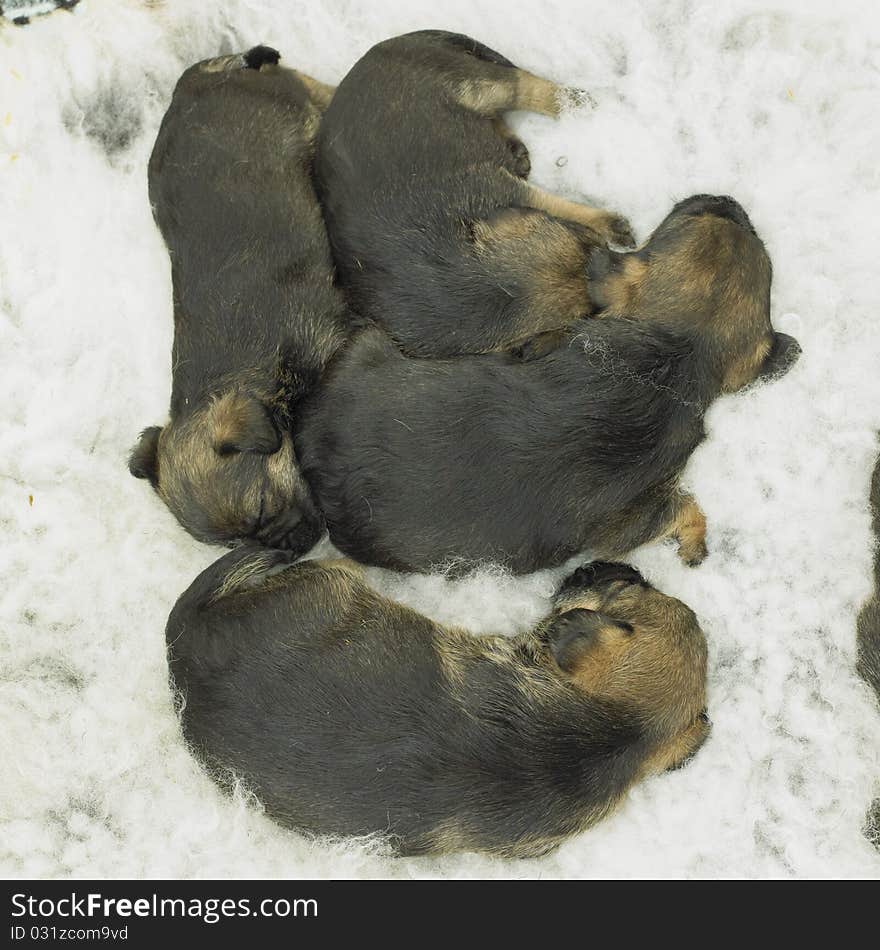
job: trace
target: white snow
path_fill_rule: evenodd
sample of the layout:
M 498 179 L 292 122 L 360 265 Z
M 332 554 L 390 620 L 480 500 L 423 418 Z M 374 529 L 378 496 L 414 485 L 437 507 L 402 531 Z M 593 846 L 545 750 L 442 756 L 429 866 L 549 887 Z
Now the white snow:
M 0 26 L 0 574 L 0 874 L 15 877 L 403 877 L 880 876 L 880 856 L 860 834 L 865 812 L 880 783 L 880 720 L 875 699 L 854 674 L 855 613 L 871 587 L 867 491 L 880 419 L 877 249 L 880 183 L 877 107 L 880 78 L 880 10 L 875 3 L 751 2 L 689 3 L 429 0 L 229 0 L 222 4 L 83 0 L 74 14 L 58 12 L 24 27 Z M 147 486 L 127 475 L 125 456 L 142 426 L 164 422 L 170 388 L 171 299 L 168 260 L 148 208 L 145 167 L 155 133 L 177 75 L 193 61 L 265 42 L 280 49 L 287 64 L 334 83 L 364 50 L 383 37 L 427 26 L 468 32 L 530 70 L 589 89 L 596 100 L 557 121 L 525 115 L 513 120 L 531 149 L 534 181 L 569 195 L 590 195 L 628 214 L 643 238 L 676 200 L 695 192 L 732 193 L 746 206 L 773 257 L 775 326 L 798 336 L 805 355 L 785 380 L 719 401 L 709 416 L 710 437 L 694 456 L 686 478 L 708 515 L 710 556 L 699 569 L 684 568 L 669 547 L 647 547 L 632 558 L 661 588 L 684 599 L 698 612 L 710 643 L 711 740 L 687 768 L 640 785 L 614 817 L 540 861 L 506 862 L 468 855 L 435 860 L 394 860 L 370 843 L 313 841 L 278 829 L 244 795 L 229 800 L 201 773 L 181 741 L 167 683 L 163 627 L 174 599 L 219 552 L 187 537 Z M 435 617 L 485 631 L 515 632 L 543 613 L 556 574 L 514 579 L 488 571 L 459 582 L 369 572 L 378 587 Z

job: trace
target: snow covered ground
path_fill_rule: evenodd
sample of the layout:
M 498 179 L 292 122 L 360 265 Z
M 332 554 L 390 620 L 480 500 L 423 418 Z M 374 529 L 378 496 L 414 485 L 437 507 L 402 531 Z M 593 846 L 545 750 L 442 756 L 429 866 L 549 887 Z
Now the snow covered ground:
M 40 17 L 26 27 L 0 26 L 0 873 L 6 876 L 336 877 L 880 876 L 880 856 L 861 835 L 864 814 L 880 783 L 880 718 L 875 700 L 854 674 L 854 616 L 870 587 L 869 479 L 880 421 L 878 293 L 880 10 L 875 3 L 735 3 L 521 0 L 253 0 L 148 2 L 84 0 L 74 12 Z M 699 614 L 710 643 L 710 740 L 689 767 L 638 786 L 615 816 L 541 861 L 503 862 L 472 856 L 395 861 L 370 842 L 318 843 L 275 828 L 245 796 L 226 799 L 192 761 L 180 738 L 167 683 L 162 629 L 173 600 L 218 552 L 187 537 L 149 489 L 126 473 L 126 454 L 142 426 L 164 422 L 170 388 L 171 301 L 168 260 L 148 208 L 145 168 L 157 127 L 179 72 L 195 60 L 265 42 L 280 49 L 287 64 L 334 83 L 367 47 L 387 36 L 427 26 L 468 32 L 530 69 L 587 88 L 595 101 L 554 121 L 529 115 L 514 120 L 532 152 L 534 181 L 572 196 L 589 195 L 628 214 L 643 238 L 677 199 L 696 192 L 730 193 L 746 205 L 774 260 L 773 321 L 800 339 L 805 355 L 785 380 L 719 401 L 709 415 L 710 437 L 692 459 L 686 478 L 709 516 L 711 556 L 696 570 L 681 567 L 671 547 L 647 547 L 632 558 L 660 587 L 686 600 Z M 458 582 L 372 571 L 376 586 L 439 619 L 511 633 L 529 625 L 547 606 L 555 574 L 513 579 L 487 571 Z

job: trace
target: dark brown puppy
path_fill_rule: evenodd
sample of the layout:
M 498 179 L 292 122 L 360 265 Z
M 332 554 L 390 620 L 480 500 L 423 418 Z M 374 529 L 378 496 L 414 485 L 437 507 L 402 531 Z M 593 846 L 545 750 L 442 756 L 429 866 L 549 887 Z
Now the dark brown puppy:
M 317 538 L 323 527 L 300 474 L 288 430 L 298 402 L 316 383 L 327 361 L 344 341 L 351 320 L 334 285 L 332 261 L 310 173 L 320 111 L 333 90 L 278 65 L 278 52 L 259 46 L 248 53 L 199 63 L 183 73 L 165 116 L 149 163 L 149 186 L 154 215 L 171 255 L 175 323 L 170 423 L 145 430 L 130 459 L 131 473 L 148 479 L 185 529 L 202 540 L 224 542 L 252 536 L 277 546 L 298 543 L 301 536 Z
M 305 474 L 326 517 L 334 544 L 358 560 L 403 570 L 425 570 L 455 562 L 499 561 L 518 573 L 551 566 L 585 550 L 595 557 L 616 559 L 641 544 L 667 534 L 678 538 L 682 559 L 693 565 L 705 556 L 705 518 L 693 498 L 682 493 L 677 484 L 689 456 L 704 437 L 703 412 L 720 393 L 734 391 L 763 374 L 780 372 L 799 352 L 796 342 L 772 329 L 769 311 L 771 269 L 768 255 L 741 208 L 731 200 L 697 196 L 676 206 L 641 251 L 597 260 L 597 277 L 609 317 L 583 322 L 562 347 L 526 365 L 503 355 L 463 357 L 451 362 L 407 359 L 380 330 L 365 331 L 329 369 L 322 386 L 304 406 L 295 441 Z
M 605 816 L 641 777 L 680 765 L 701 745 L 710 729 L 705 711 L 706 643 L 693 613 L 684 604 L 657 591 L 627 565 L 597 564 L 577 571 L 560 588 L 553 613 L 528 633 L 514 638 L 482 636 L 444 627 L 371 591 L 362 581 L 359 567 L 348 561 L 303 562 L 265 579 L 270 568 L 289 562 L 289 554 L 244 547 L 231 552 L 205 571 L 175 605 L 166 629 L 172 677 L 181 693 L 184 737 L 213 771 L 234 770 L 255 791 L 272 817 L 287 826 L 320 834 L 347 835 L 383 834 L 402 855 L 474 850 L 516 857 L 540 855 Z
M 553 196 L 524 181 L 529 171 L 528 151 L 504 123 L 503 114 L 514 109 L 557 115 L 568 93 L 553 83 L 517 68 L 501 55 L 468 37 L 439 31 L 423 31 L 387 40 L 372 48 L 342 80 L 325 115 L 317 142 L 316 177 L 340 279 L 355 310 L 379 322 L 404 351 L 413 356 L 447 356 L 507 349 L 527 344 L 522 355 L 534 356 L 558 342 L 559 332 L 593 310 L 585 268 L 593 250 L 609 241 L 632 246 L 631 230 L 621 216 Z
M 874 567 L 875 589 L 871 598 L 860 612 L 857 629 L 858 655 L 858 671 L 863 678 L 872 688 L 880 701 L 880 546 L 875 551 Z M 880 460 L 879 458 L 873 473 L 870 494 L 874 533 L 876 538 L 880 539 Z M 875 846 L 880 848 L 880 799 L 876 799 L 873 804 L 866 823 L 866 834 Z

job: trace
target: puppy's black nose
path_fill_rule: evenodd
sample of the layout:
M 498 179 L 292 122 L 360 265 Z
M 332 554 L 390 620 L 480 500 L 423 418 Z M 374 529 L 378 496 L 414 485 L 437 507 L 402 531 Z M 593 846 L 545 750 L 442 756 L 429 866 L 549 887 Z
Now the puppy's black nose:
M 694 216 L 705 214 L 709 214 L 730 220 L 751 233 L 755 233 L 754 228 L 744 208 L 734 199 L 728 196 L 695 195 L 677 204 L 676 210 L 683 214 Z
M 562 583 L 559 593 L 571 591 L 592 589 L 608 585 L 614 582 L 621 581 L 631 584 L 638 584 L 645 587 L 650 586 L 638 570 L 630 565 L 616 562 L 595 561 L 578 569 Z

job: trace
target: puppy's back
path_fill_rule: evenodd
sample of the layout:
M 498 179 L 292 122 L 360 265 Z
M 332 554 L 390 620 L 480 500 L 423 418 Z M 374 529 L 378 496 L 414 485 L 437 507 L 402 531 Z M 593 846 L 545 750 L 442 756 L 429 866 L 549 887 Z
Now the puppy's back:
M 278 55 L 262 46 L 252 51 L 195 64 L 181 76 L 161 126 L 149 163 L 149 191 L 154 215 L 171 256 L 175 311 L 175 366 L 185 365 L 185 372 L 175 375 L 174 405 L 187 396 L 192 403 L 213 375 L 263 363 L 279 350 L 290 355 L 291 367 L 313 385 L 330 354 L 339 346 L 351 322 L 333 282 L 333 266 L 325 228 L 312 182 L 312 163 L 320 113 L 303 76 L 276 64 Z
M 304 404 L 297 436 L 297 454 L 337 546 L 359 560 L 401 570 L 426 570 L 455 561 L 497 561 L 520 573 L 559 563 L 586 547 L 607 550 L 598 542 L 642 492 L 677 475 L 704 432 L 697 394 L 692 392 L 692 364 L 686 344 L 655 328 L 624 321 L 599 321 L 588 325 L 555 352 L 534 363 L 521 363 L 501 355 L 462 357 L 456 360 L 413 360 L 402 355 L 381 331 L 372 328 L 357 336 L 329 370 L 320 389 Z
M 451 179 L 475 163 L 506 160 L 506 144 L 496 135 L 488 119 L 479 119 L 472 111 L 462 108 L 458 95 L 461 84 L 472 78 L 474 58 L 463 55 L 463 42 L 482 46 L 466 37 L 431 30 L 391 38 L 372 47 L 343 78 L 326 112 L 325 121 L 319 133 L 317 168 L 319 183 L 333 178 L 333 189 L 325 188 L 322 196 L 334 211 L 343 212 L 345 196 L 355 190 L 367 200 L 375 187 L 394 177 L 394 191 L 401 196 L 381 204 L 389 213 L 414 214 L 416 209 L 407 206 L 401 195 L 431 189 L 438 174 Z M 515 67 L 502 58 L 504 66 Z M 497 57 L 493 50 L 485 54 Z
M 330 257 L 311 180 L 312 154 L 320 116 L 304 83 L 294 71 L 273 65 L 251 68 L 238 56 L 197 64 L 186 71 L 177 84 L 151 156 L 148 170 L 150 198 L 158 225 L 171 252 L 186 251 L 182 263 L 193 273 L 202 263 L 191 258 L 202 248 L 204 254 L 227 255 L 252 243 L 261 244 L 266 235 L 285 235 L 305 267 L 330 269 Z M 211 274 L 222 281 L 222 272 Z

